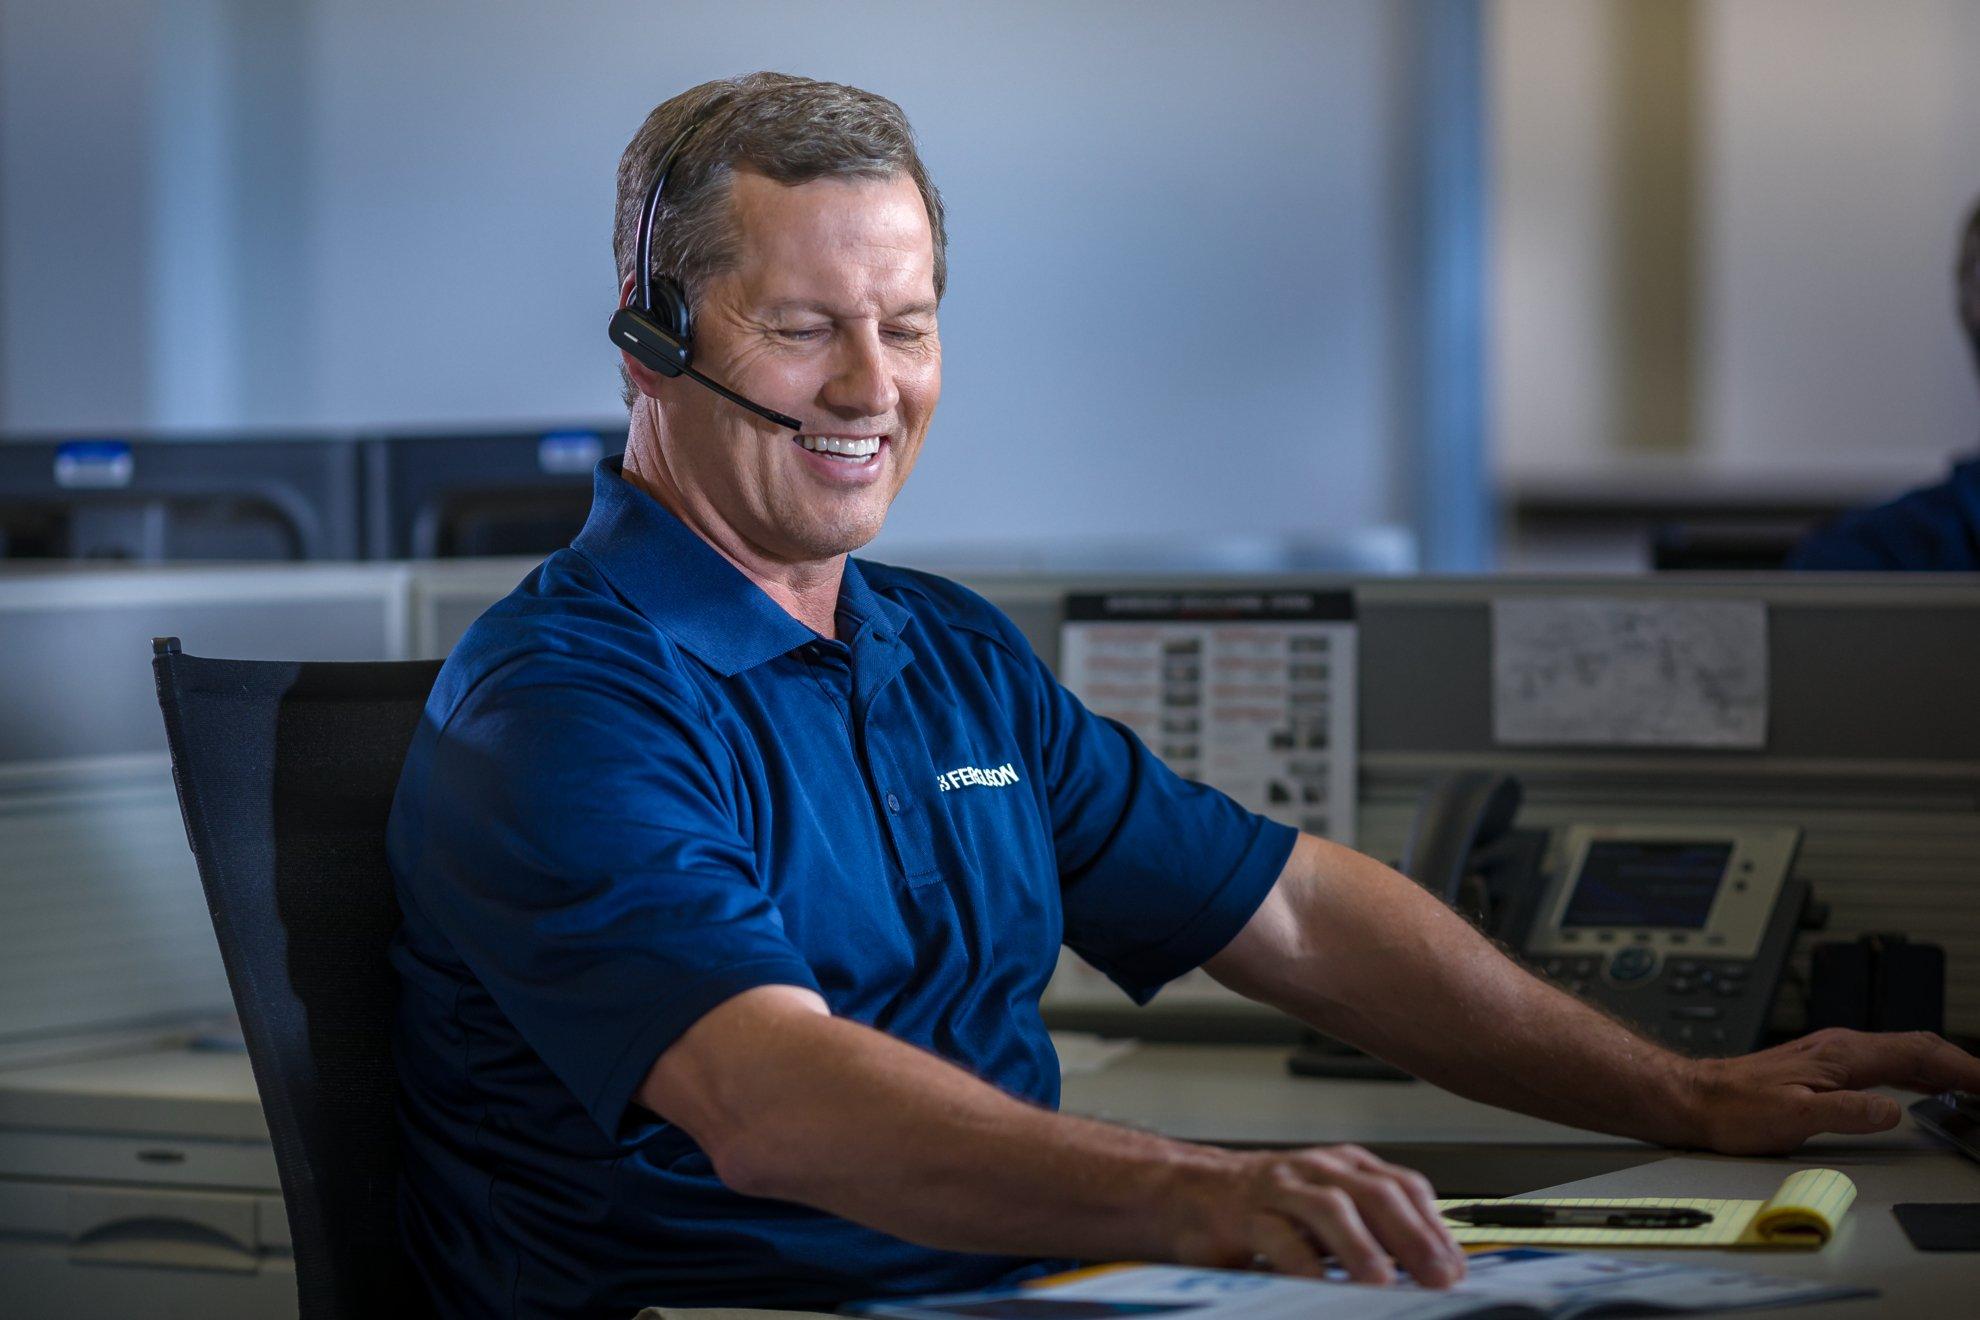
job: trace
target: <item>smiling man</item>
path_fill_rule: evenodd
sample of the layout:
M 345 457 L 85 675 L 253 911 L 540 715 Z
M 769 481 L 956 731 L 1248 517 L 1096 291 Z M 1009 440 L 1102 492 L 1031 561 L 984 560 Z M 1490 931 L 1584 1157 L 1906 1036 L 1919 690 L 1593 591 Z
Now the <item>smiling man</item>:
M 876 534 L 921 451 L 940 393 L 944 218 L 898 107 L 870 92 L 761 73 L 695 88 L 655 109 L 623 158 L 616 235 L 621 303 L 647 303 L 642 276 L 676 283 L 685 316 L 668 355 L 625 357 L 631 421 L 624 460 L 601 464 L 585 530 L 472 626 L 443 669 L 405 766 L 388 839 L 405 917 L 397 946 L 406 1240 L 446 1314 L 626 1317 L 647 1304 L 829 1308 L 856 1298 L 991 1285 L 1083 1259 L 1142 1258 L 1315 1273 L 1330 1254 L 1359 1279 L 1452 1282 L 1463 1268 L 1421 1178 L 1352 1147 L 1233 1153 L 1058 1114 L 1059 1071 L 1037 1004 L 1065 943 L 1142 1001 L 1192 967 L 1469 1096 L 1609 1132 L 1730 1151 L 1786 1151 L 1816 1132 L 1888 1128 L 1897 1107 L 1862 1086 L 1980 1087 L 1980 1065 L 1934 1038 L 1827 1034 L 1742 1060 L 1699 1062 L 1669 1054 L 1522 972 L 1411 882 L 1367 858 L 1261 818 L 1170 772 L 1125 730 L 1084 710 L 993 606 L 951 582 L 848 558 Z M 655 198 L 652 270 L 637 269 L 648 199 Z

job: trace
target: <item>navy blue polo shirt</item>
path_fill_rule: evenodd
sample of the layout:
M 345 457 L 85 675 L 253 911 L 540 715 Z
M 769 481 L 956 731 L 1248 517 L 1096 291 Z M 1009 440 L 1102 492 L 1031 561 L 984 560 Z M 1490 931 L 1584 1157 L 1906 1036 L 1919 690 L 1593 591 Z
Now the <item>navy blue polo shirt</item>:
M 815 988 L 834 1012 L 931 1051 L 1021 1098 L 1055 1107 L 1060 1074 L 1037 1007 L 1063 941 L 1141 1000 L 1218 951 L 1249 919 L 1287 860 L 1295 834 L 1168 770 L 1122 727 L 1092 715 L 1055 681 L 1008 618 L 967 589 L 923 573 L 848 561 L 832 641 L 797 621 L 608 461 L 600 466 L 586 528 L 475 623 L 444 666 L 405 764 L 388 835 L 405 920 L 392 955 L 402 983 L 396 1038 L 404 1145 L 403 1223 L 411 1251 L 444 1312 L 465 1316 L 627 1316 L 646 1304 L 830 1308 L 855 1298 L 990 1286 L 1042 1263 L 929 1249 L 800 1205 L 745 1197 L 724 1187 L 696 1143 L 632 1099 L 657 1056 L 709 1009 L 756 985 Z
M 1787 568 L 1822 571 L 1980 571 L 1980 457 L 1956 465 L 1945 482 L 1908 493 L 1884 505 L 1845 513 L 1803 540 L 1788 558 Z

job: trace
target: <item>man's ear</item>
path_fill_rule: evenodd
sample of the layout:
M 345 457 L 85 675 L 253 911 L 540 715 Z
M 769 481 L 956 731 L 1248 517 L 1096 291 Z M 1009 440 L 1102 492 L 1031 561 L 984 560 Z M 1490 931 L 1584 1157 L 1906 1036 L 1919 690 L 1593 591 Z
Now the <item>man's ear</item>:
M 642 395 L 655 398 L 660 397 L 659 382 L 666 378 L 643 365 L 629 354 L 621 350 L 620 354 L 623 368 L 631 380 L 634 388 Z M 621 307 L 631 305 L 635 299 L 634 291 L 635 277 L 629 274 L 622 282 L 619 301 Z

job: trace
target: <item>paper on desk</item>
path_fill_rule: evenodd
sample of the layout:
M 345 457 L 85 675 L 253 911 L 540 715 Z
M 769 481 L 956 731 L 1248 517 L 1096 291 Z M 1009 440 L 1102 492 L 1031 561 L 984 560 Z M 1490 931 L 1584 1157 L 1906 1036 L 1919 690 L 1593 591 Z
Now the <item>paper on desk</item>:
M 1337 1273 L 1325 1280 L 1170 1266 L 1107 1266 L 1035 1281 L 1017 1288 L 856 1305 L 855 1313 L 897 1320 L 1104 1320 L 1121 1317 L 1168 1315 L 1177 1320 L 1418 1320 L 1513 1316 L 1569 1318 L 1592 1313 L 1640 1314 L 1644 1309 L 1673 1312 L 1787 1305 L 1869 1294 L 1869 1290 L 1675 1263 L 1514 1249 L 1473 1255 L 1468 1278 L 1447 1291 L 1430 1291 L 1405 1283 L 1382 1287 L 1349 1284 Z
M 1763 601 L 1593 598 L 1498 599 L 1492 603 L 1494 739 L 1508 745 L 1764 747 L 1767 733 L 1768 656 L 1766 607 Z
M 1769 1200 L 1669 1197 L 1523 1197 L 1559 1206 L 1596 1205 L 1696 1208 L 1713 1216 L 1711 1223 L 1686 1229 L 1477 1227 L 1446 1221 L 1455 1239 L 1462 1244 L 1524 1244 L 1553 1247 L 1641 1247 L 1810 1249 L 1822 1246 L 1835 1234 L 1857 1194 L 1849 1177 L 1832 1169 L 1807 1169 L 1788 1176 Z M 1440 1209 L 1493 1201 L 1461 1200 L 1439 1201 Z
M 1131 1039 L 1108 1039 L 1092 1033 L 1076 1032 L 1051 1032 L 1050 1038 L 1059 1057 L 1061 1076 L 1068 1077 L 1098 1073 L 1133 1050 L 1137 1042 Z

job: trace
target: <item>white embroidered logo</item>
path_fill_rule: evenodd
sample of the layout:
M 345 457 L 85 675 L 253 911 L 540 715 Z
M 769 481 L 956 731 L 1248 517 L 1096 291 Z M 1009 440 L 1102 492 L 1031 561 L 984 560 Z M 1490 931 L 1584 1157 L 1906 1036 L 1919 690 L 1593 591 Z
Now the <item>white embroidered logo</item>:
M 1008 763 L 995 767 L 982 767 L 962 766 L 937 776 L 938 789 L 943 792 L 966 786 L 978 786 L 1000 788 L 1019 782 L 1020 777 L 1012 764 Z

